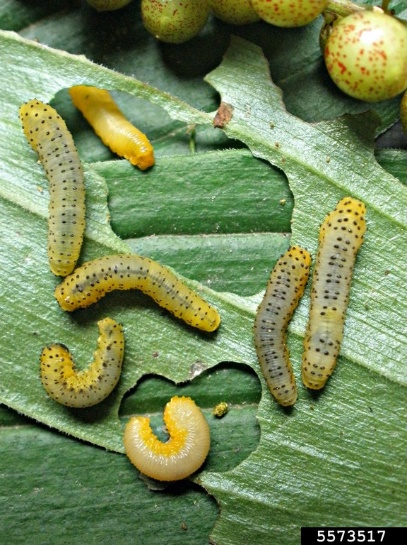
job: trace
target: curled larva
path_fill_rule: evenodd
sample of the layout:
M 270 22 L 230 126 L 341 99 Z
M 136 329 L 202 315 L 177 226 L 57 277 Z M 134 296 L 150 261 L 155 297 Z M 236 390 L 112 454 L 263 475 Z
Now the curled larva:
M 85 197 L 84 176 L 80 160 L 71 135 L 67 128 L 65 123 L 54 108 L 34 98 L 20 107 L 20 117 L 24 132 L 31 146 L 38 154 L 49 182 L 50 199 L 49 204 L 48 237 L 48 252 L 50 268 L 55 275 L 66 276 L 72 272 L 80 254 L 85 226 Z
M 340 201 L 336 207 L 325 219 L 320 228 L 319 243 L 312 283 L 309 321 L 304 341 L 304 349 L 302 365 L 302 376 L 304 385 L 311 389 L 318 390 L 323 388 L 335 367 L 343 335 L 345 314 L 348 303 L 353 270 L 357 253 L 362 244 L 366 227 L 365 215 L 366 209 L 363 203 L 350 197 L 346 197 Z
M 94 361 L 84 370 L 75 370 L 73 359 L 67 347 L 61 344 L 53 344 L 43 348 L 40 359 L 40 371 L 42 384 L 50 397 L 65 406 L 79 408 L 90 407 L 102 401 L 112 392 L 120 377 L 124 352 L 124 338 L 122 326 L 109 317 L 98 322 L 99 332 L 98 347 L 94 354 Z
M 278 260 L 270 276 L 264 297 L 257 310 L 254 325 L 254 341 L 259 363 L 271 393 L 277 402 L 283 406 L 292 406 L 297 398 L 297 389 L 286 343 L 286 328 L 304 291 L 308 278 L 311 261 L 311 257 L 308 251 L 298 246 L 292 246 Z
M 154 479 L 162 481 L 174 481 L 186 478 L 199 469 L 206 458 L 210 447 L 210 432 L 208 424 L 201 410 L 191 398 L 174 396 L 167 404 L 164 411 L 164 420 L 170 439 L 164 443 L 159 440 L 152 431 L 149 417 L 132 417 L 125 427 L 124 438 L 125 451 L 132 464 L 144 474 Z
M 94 87 L 80 85 L 69 88 L 69 93 L 74 104 L 80 111 L 106 146 L 119 156 L 123 157 L 142 170 L 144 170 L 154 165 L 154 153 L 152 145 L 146 136 L 138 129 L 127 120 L 107 90 L 101 89 Z
M 80 308 L 85 308 L 101 299 L 107 293 L 114 290 L 138 289 L 153 298 L 155 302 L 188 324 L 201 330 L 211 332 L 217 329 L 220 323 L 220 317 L 216 309 L 210 305 L 175 276 L 170 270 L 151 259 L 134 254 L 118 254 L 97 259 L 84 264 L 67 277 L 63 281 L 55 290 L 55 297 L 63 310 L 70 311 Z

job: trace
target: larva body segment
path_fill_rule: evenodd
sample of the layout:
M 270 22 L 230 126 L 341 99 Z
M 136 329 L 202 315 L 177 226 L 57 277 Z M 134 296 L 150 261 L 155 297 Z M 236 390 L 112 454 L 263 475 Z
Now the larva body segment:
M 150 425 L 150 419 L 146 417 L 132 417 L 127 424 L 124 433 L 124 444 L 126 454 L 135 467 L 144 474 L 154 479 L 162 481 L 174 481 L 186 478 L 199 469 L 206 458 L 210 448 L 210 432 L 208 424 L 201 410 L 191 398 L 174 396 L 167 404 L 164 411 L 164 420 L 169 436 L 169 440 L 163 444 L 154 434 Z
M 304 351 L 302 365 L 302 376 L 304 385 L 311 389 L 318 390 L 322 388 L 334 370 L 342 341 L 346 309 L 348 304 L 353 270 L 357 253 L 362 244 L 366 227 L 365 213 L 366 209 L 363 203 L 350 197 L 346 197 L 339 202 L 337 206 L 325 219 L 320 228 L 319 243 L 312 283 L 309 321 L 304 342 Z
M 68 407 L 81 408 L 89 407 L 101 402 L 112 392 L 120 377 L 124 352 L 124 338 L 122 325 L 109 318 L 106 318 L 98 322 L 99 332 L 98 347 L 94 354 L 94 361 L 84 370 L 75 370 L 73 359 L 67 347 L 61 344 L 55 344 L 45 347 L 42 351 L 40 359 L 40 372 L 43 385 L 49 396 L 58 402 Z
M 264 297 L 257 310 L 254 325 L 254 342 L 260 366 L 271 393 L 277 402 L 283 406 L 292 406 L 297 398 L 297 389 L 286 343 L 286 332 L 287 326 L 302 296 L 308 279 L 311 261 L 311 257 L 308 251 L 298 246 L 292 246 L 284 253 L 277 262 L 270 276 Z
M 138 289 L 153 298 L 156 303 L 190 325 L 199 329 L 210 332 L 216 330 L 220 323 L 220 317 L 216 309 L 210 305 L 175 276 L 170 270 L 158 263 L 148 258 L 133 254 L 118 254 L 97 259 L 86 263 L 78 268 L 55 289 L 55 297 L 63 310 L 70 311 L 80 308 L 85 308 L 101 299 L 106 293 L 116 290 Z
M 154 150 L 147 137 L 138 129 L 127 120 L 107 90 L 81 85 L 69 88 L 70 96 L 76 108 L 80 110 L 83 115 L 106 146 L 119 156 L 123 157 L 142 170 L 146 169 L 154 165 Z
M 31 146 L 38 154 L 49 182 L 50 199 L 49 206 L 48 235 L 48 252 L 50 268 L 55 275 L 66 276 L 73 271 L 80 254 L 85 226 L 85 197 L 84 176 L 80 160 L 71 135 L 67 128 L 65 123 L 54 108 L 34 98 L 20 107 L 20 117 L 25 135 Z

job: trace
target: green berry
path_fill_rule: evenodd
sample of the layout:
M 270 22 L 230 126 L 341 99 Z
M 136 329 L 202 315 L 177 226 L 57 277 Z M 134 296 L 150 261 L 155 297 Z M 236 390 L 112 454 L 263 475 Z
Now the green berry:
M 88 4 L 94 8 L 99 11 L 110 11 L 114 10 L 119 9 L 127 5 L 131 0 L 86 0 Z
M 141 8 L 142 18 L 145 28 L 158 39 L 163 42 L 178 43 L 184 42 L 194 37 L 206 24 L 210 11 L 209 7 L 206 0 L 142 0 Z
M 328 0 L 250 0 L 253 8 L 260 18 L 269 23 L 281 27 L 296 27 L 306 25 L 315 19 L 326 7 Z
M 336 24 L 325 45 L 324 57 L 328 72 L 337 86 L 348 95 L 361 100 L 372 102 L 382 101 L 394 97 L 407 88 L 407 28 L 400 22 L 394 18 L 383 13 L 372 11 L 365 11 L 352 14 L 343 18 Z
M 252 23 L 258 21 L 260 18 L 251 6 L 250 0 L 207 0 L 207 2 L 214 15 L 225 23 L 240 25 Z
M 405 92 L 402 98 L 400 108 L 400 114 L 401 122 L 403 129 L 404 132 L 407 133 L 407 92 Z

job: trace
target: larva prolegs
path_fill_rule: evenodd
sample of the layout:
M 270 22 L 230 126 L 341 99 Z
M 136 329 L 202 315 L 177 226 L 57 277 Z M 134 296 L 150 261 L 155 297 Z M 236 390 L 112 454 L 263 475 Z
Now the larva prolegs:
M 304 385 L 311 389 L 318 390 L 324 387 L 329 377 L 334 370 L 342 341 L 346 309 L 348 304 L 353 270 L 358 250 L 362 244 L 366 227 L 365 213 L 366 209 L 363 203 L 350 197 L 345 197 L 325 219 L 320 228 L 319 243 L 312 283 L 309 321 L 304 341 L 304 351 L 302 365 L 302 377 Z
M 287 326 L 303 294 L 308 278 L 311 261 L 311 257 L 307 250 L 297 246 L 292 246 L 284 253 L 277 262 L 270 276 L 263 299 L 257 310 L 254 325 L 254 342 L 260 366 L 271 393 L 277 402 L 283 406 L 292 406 L 297 398 L 297 389 L 286 343 L 286 332 Z
M 197 294 L 176 277 L 174 273 L 162 265 L 148 258 L 134 254 L 118 254 L 97 259 L 86 263 L 79 267 L 58 286 L 55 291 L 55 297 L 63 310 L 70 311 L 80 308 L 85 308 L 98 301 L 107 293 L 116 290 L 138 289 L 153 298 L 159 305 L 168 310 L 178 318 L 190 325 L 207 332 L 215 331 L 219 327 L 220 317 L 216 309 L 210 305 Z
M 67 128 L 65 123 L 54 108 L 34 98 L 20 107 L 20 117 L 25 135 L 31 146 L 38 154 L 49 182 L 50 199 L 49 204 L 48 235 L 48 252 L 50 269 L 55 275 L 65 276 L 71 273 L 75 266 L 80 254 L 85 226 L 85 192 L 83 171 L 79 157 L 71 135 Z
M 40 372 L 43 385 L 49 396 L 58 402 L 68 407 L 83 408 L 92 406 L 102 401 L 112 392 L 120 377 L 124 352 L 124 338 L 122 326 L 110 318 L 106 318 L 98 322 L 100 335 L 98 339 L 98 347 L 94 354 L 94 361 L 84 370 L 75 370 L 73 359 L 67 347 L 61 344 L 53 344 L 45 347 L 42 351 L 40 359 Z

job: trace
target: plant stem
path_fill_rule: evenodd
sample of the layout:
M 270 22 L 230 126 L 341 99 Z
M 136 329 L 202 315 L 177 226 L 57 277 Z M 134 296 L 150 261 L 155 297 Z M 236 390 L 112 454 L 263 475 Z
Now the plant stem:
M 331 13 L 335 15 L 340 17 L 344 17 L 348 15 L 353 13 L 360 12 L 368 10 L 382 11 L 382 9 L 375 6 L 363 5 L 359 5 L 352 2 L 348 0 L 329 0 L 327 5 L 323 13 Z M 390 0 L 383 0 L 383 5 L 388 4 Z

